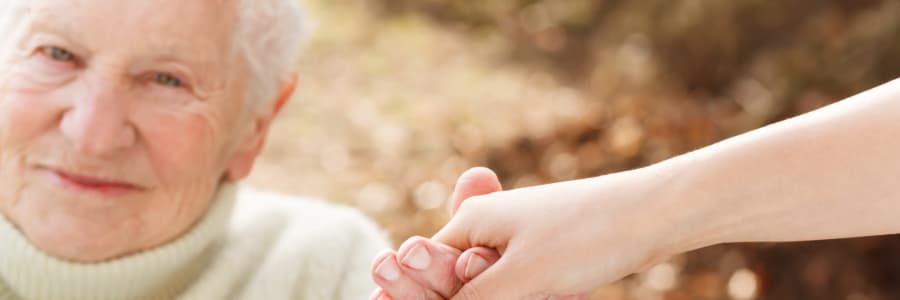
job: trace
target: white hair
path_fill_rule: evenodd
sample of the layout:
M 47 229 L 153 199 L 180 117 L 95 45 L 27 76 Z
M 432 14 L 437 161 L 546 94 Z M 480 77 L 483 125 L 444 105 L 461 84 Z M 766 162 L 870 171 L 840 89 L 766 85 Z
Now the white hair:
M 282 86 L 291 80 L 295 73 L 301 48 L 307 33 L 305 27 L 305 19 L 298 0 L 237 0 L 237 22 L 235 26 L 233 49 L 245 62 L 249 72 L 248 91 L 245 101 L 250 109 L 259 112 L 269 109 L 278 95 Z M 28 0 L 0 0 L 0 35 L 7 36 L 7 32 L 24 12 L 25 4 L 32 2 Z
M 271 109 L 271 105 L 278 95 L 283 85 L 294 79 L 301 47 L 306 36 L 305 20 L 298 0 L 239 0 L 238 13 L 238 22 L 236 30 L 235 43 L 236 50 L 242 55 L 250 72 L 248 89 L 247 102 L 251 109 L 257 110 L 264 109 Z

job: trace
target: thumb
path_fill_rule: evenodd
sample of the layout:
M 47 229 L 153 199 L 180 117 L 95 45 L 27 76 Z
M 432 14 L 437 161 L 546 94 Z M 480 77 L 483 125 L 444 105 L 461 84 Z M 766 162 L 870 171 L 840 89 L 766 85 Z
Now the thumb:
M 465 171 L 458 179 L 452 195 L 450 199 L 450 208 L 451 216 L 455 215 L 461 204 L 467 199 L 471 197 L 497 192 L 503 190 L 497 176 L 492 170 L 484 167 L 477 167 Z
M 476 196 L 481 196 L 502 191 L 501 186 L 496 174 L 488 168 L 478 167 L 467 170 L 460 176 L 450 200 L 450 207 L 452 219 L 431 238 L 436 241 L 461 250 L 465 250 L 477 246 L 494 246 L 501 250 L 505 245 L 471 244 L 475 242 L 488 242 L 486 241 L 474 241 L 470 238 L 473 230 L 484 229 L 480 226 L 486 221 L 482 216 L 487 212 L 477 209 L 470 209 L 469 213 L 463 214 L 458 213 L 462 203 Z M 493 235 L 502 235 L 496 230 L 492 230 Z
M 453 216 L 436 234 L 432 236 L 432 240 L 460 250 L 464 250 L 479 246 L 496 246 L 485 243 L 485 241 L 478 240 L 473 236 L 474 232 L 484 225 L 485 219 L 482 215 L 484 211 L 478 209 L 472 210 L 471 209 L 463 213 Z M 471 202 L 474 203 L 483 203 L 481 202 Z

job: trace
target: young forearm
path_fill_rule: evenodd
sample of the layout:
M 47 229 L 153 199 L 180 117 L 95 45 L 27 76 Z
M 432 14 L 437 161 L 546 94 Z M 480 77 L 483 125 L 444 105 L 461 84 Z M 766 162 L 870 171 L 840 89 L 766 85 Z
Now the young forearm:
M 823 239 L 896 233 L 900 232 L 900 118 L 900 79 L 819 110 L 738 136 L 651 167 L 671 176 L 658 190 L 665 195 L 656 201 L 664 228 L 670 231 L 666 236 L 668 251 L 680 252 L 719 243 L 754 241 L 789 241 Z

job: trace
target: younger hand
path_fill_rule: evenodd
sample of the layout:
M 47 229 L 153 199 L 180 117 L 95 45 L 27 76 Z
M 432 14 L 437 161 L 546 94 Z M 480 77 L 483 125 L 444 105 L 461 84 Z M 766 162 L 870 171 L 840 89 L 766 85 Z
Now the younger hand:
M 679 229 L 670 226 L 656 199 L 666 199 L 659 195 L 656 187 L 665 177 L 644 169 L 580 180 L 538 186 L 477 196 L 467 200 L 448 224 L 434 236 L 432 240 L 460 249 L 481 246 L 499 250 L 502 257 L 484 272 L 466 284 L 452 299 L 457 300 L 502 299 L 551 299 L 559 295 L 579 295 L 650 266 L 666 258 L 671 236 Z

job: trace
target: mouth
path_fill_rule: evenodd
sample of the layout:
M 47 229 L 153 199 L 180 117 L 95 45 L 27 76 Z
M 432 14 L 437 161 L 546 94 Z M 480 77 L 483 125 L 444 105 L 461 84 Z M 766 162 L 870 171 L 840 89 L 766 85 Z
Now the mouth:
M 46 169 L 53 177 L 61 183 L 64 187 L 81 191 L 88 191 L 108 195 L 119 195 L 127 193 L 142 191 L 142 187 L 128 182 L 97 178 L 54 169 Z

